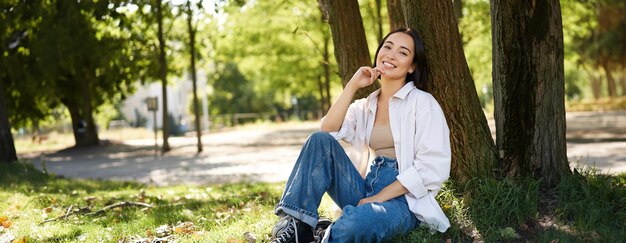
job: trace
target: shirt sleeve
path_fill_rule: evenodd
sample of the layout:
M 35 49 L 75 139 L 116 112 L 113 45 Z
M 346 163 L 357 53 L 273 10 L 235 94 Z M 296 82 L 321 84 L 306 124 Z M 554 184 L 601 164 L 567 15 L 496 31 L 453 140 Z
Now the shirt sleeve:
M 337 140 L 342 140 L 351 145 L 353 145 L 355 140 L 357 121 L 358 123 L 358 117 L 362 110 L 366 99 L 361 99 L 352 103 L 349 107 L 347 111 L 344 119 L 339 131 L 335 132 L 328 133 Z M 322 120 L 326 117 L 323 117 L 322 119 Z
M 431 101 L 422 103 L 423 109 L 418 109 L 416 120 L 416 130 L 414 140 L 415 153 L 413 165 L 398 175 L 397 178 L 400 182 L 414 197 L 419 198 L 425 195 L 432 190 L 439 190 L 444 182 L 448 179 L 450 172 L 451 155 L 449 131 L 442 109 L 433 97 L 429 96 Z

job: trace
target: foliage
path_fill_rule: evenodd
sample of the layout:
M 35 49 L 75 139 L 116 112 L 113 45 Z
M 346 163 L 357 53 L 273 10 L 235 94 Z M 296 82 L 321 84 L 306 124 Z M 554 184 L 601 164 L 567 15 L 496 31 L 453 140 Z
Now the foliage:
M 618 176 L 611 176 L 599 173 L 592 168 L 577 168 L 572 175 L 565 177 L 556 189 L 558 193 L 558 203 L 557 216 L 565 222 L 572 222 L 575 230 L 576 236 L 584 240 L 594 241 L 599 240 L 605 242 L 617 242 L 626 238 L 626 174 L 622 174 Z
M 212 55 L 215 63 L 213 67 L 214 73 L 209 74 L 209 83 L 213 83 L 213 94 L 220 97 L 222 92 L 233 93 L 233 88 L 240 88 L 245 89 L 237 92 L 252 94 L 248 98 L 239 96 L 233 102 L 250 102 L 245 100 L 237 101 L 237 99 L 249 99 L 254 100 L 254 104 L 245 110 L 222 108 L 212 108 L 212 113 L 219 109 L 222 114 L 242 112 L 264 112 L 283 109 L 291 106 L 290 101 L 292 96 L 300 97 L 312 94 L 318 95 L 317 77 L 324 75 L 321 63 L 322 56 L 321 52 L 322 32 L 326 27 L 321 18 L 315 2 L 267 1 L 251 1 L 242 6 L 229 5 L 224 8 L 225 21 L 209 31 L 212 35 L 211 49 L 215 51 Z M 236 73 L 240 80 L 249 80 L 247 85 L 235 85 L 229 86 L 230 90 L 223 90 L 228 87 L 221 83 L 225 77 Z M 333 80 L 339 80 L 333 74 Z
M 463 1 L 464 15 L 459 21 L 459 29 L 461 34 L 466 57 L 482 107 L 484 107 L 493 102 L 492 64 L 492 51 L 491 28 L 490 8 L 489 1 L 481 0 L 472 0 L 468 1 Z
M 485 240 L 490 241 L 500 238 L 502 231 L 509 227 L 515 227 L 522 224 L 528 219 L 532 219 L 536 218 L 539 199 L 538 192 L 539 183 L 529 178 L 509 178 L 499 181 L 495 179 L 487 178 L 474 180 L 467 185 L 470 192 L 468 205 L 470 217 L 473 218 L 476 226 L 485 236 Z

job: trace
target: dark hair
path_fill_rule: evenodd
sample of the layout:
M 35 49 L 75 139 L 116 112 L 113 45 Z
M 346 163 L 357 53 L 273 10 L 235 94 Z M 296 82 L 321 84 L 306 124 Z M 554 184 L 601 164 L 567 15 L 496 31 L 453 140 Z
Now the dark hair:
M 376 61 L 378 57 L 378 53 L 384 44 L 387 38 L 392 34 L 401 32 L 407 34 L 413 38 L 414 44 L 415 49 L 412 64 L 415 64 L 416 69 L 413 73 L 408 73 L 405 82 L 413 81 L 416 87 L 421 90 L 426 90 L 426 83 L 427 79 L 428 67 L 426 62 L 426 58 L 424 45 L 420 35 L 416 30 L 409 28 L 399 28 L 393 31 L 392 31 L 385 36 L 379 45 L 377 49 L 376 53 L 374 57 L 374 68 L 376 65 Z

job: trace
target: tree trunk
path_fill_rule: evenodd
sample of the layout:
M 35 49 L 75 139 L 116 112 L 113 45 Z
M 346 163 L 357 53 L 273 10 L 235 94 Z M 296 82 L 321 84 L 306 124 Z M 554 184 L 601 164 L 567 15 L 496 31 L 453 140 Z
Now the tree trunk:
M 617 96 L 616 86 L 616 82 L 612 75 L 608 62 L 609 61 L 604 60 L 602 63 L 602 68 L 604 69 L 607 79 L 607 86 L 609 97 L 611 97 L 612 98 Z
M 453 0 L 453 2 L 454 14 L 457 20 L 457 21 L 461 18 L 463 17 L 462 6 L 463 6 L 462 1 L 463 0 Z
M 324 65 L 323 63 L 324 71 L 324 81 L 326 96 L 325 95 L 327 107 L 325 107 L 324 114 L 325 115 L 328 111 L 329 110 L 331 105 L 332 105 L 331 101 L 330 90 L 330 60 L 329 51 L 330 37 L 328 32 L 324 32 L 324 42 L 323 57 Z
M 395 30 L 402 27 L 406 27 L 407 26 L 401 4 L 401 0 L 387 0 L 387 8 L 390 27 L 390 30 Z
M 320 97 L 320 104 L 319 113 L 320 117 L 323 117 L 325 115 L 326 107 L 326 101 L 324 93 L 324 86 L 321 74 L 317 76 L 318 85 L 318 89 Z
M 491 0 L 493 52 L 493 74 L 497 147 L 507 176 L 533 176 L 542 178 L 545 185 L 551 186 L 558 182 L 562 174 L 570 170 L 566 154 L 565 125 L 563 47 L 563 37 L 560 5 L 558 0 L 542 1 L 519 1 Z
M 15 147 L 14 142 L 11 131 L 11 126 L 8 118 L 9 116 L 7 108 L 5 101 L 4 80 L 0 80 L 0 163 L 7 163 L 17 161 L 17 156 Z
M 332 0 L 320 0 L 319 2 L 322 8 L 329 18 L 336 57 L 343 86 L 345 86 L 355 72 L 362 66 L 372 66 L 372 64 L 366 39 L 363 23 L 357 0 L 334 1 Z M 378 82 L 374 84 L 357 91 L 354 97 L 356 99 L 365 97 L 375 90 L 380 86 Z
M 465 58 L 457 25 L 453 12 L 451 1 L 403 0 L 402 5 L 408 26 L 419 31 L 422 36 L 425 46 L 427 62 L 429 67 L 427 89 L 438 101 L 444 112 L 451 131 L 452 161 L 452 177 L 458 181 L 463 182 L 480 175 L 491 176 L 496 159 L 495 146 L 483 111 Z
M 622 92 L 621 94 L 622 96 L 626 96 L 626 64 L 622 72 L 621 81 Z
M 160 76 L 162 83 L 162 101 L 163 111 L 162 120 L 162 130 L 163 132 L 162 137 L 163 141 L 162 148 L 162 153 L 170 152 L 170 147 L 168 142 L 169 134 L 169 124 L 168 117 L 169 119 L 167 100 L 167 63 L 165 49 L 166 44 L 163 33 L 163 27 L 162 4 L 162 0 L 156 0 L 157 9 L 156 10 L 158 29 L 159 53 Z
M 197 152 L 199 153 L 203 151 L 202 141 L 201 138 L 202 134 L 201 130 L 200 117 L 199 107 L 197 95 L 197 83 L 195 61 L 195 31 L 192 24 L 192 17 L 193 13 L 191 7 L 190 1 L 188 0 L 187 3 L 188 13 L 187 11 L 188 18 L 187 23 L 188 21 L 188 30 L 190 39 L 191 69 L 191 73 L 193 88 L 193 106 L 195 118 L 195 123 L 197 139 Z
M 76 147 L 82 147 L 89 146 L 98 145 L 99 139 L 98 141 L 97 131 L 91 112 L 89 112 L 87 107 L 92 105 L 79 104 L 75 102 L 68 101 L 67 99 L 61 99 L 62 103 L 66 106 L 70 114 L 72 124 L 72 128 Z
M 598 100 L 601 96 L 601 90 L 602 78 L 594 74 L 589 74 L 591 81 L 592 94 L 593 94 L 595 100 Z
M 383 38 L 382 18 L 381 13 L 382 5 L 381 0 L 375 0 L 375 4 L 376 10 L 375 8 L 376 16 L 376 20 L 377 34 L 377 38 L 378 42 L 381 42 Z

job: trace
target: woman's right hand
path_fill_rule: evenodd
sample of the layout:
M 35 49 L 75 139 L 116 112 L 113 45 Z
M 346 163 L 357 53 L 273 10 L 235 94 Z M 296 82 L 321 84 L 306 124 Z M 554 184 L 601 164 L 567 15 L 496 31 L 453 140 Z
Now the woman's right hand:
M 362 88 L 370 85 L 375 82 L 379 75 L 380 76 L 383 72 L 379 69 L 366 66 L 361 66 L 355 73 L 348 83 L 348 85 L 352 85 L 356 88 Z

